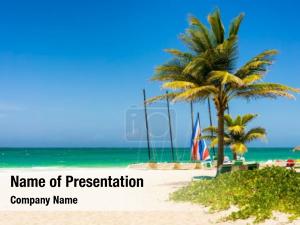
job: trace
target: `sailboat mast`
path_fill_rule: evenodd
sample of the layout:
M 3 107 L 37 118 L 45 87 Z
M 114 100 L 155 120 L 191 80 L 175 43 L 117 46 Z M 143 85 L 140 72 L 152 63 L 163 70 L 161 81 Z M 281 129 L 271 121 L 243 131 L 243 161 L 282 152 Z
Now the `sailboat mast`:
M 143 89 L 144 105 L 145 122 L 146 128 L 147 138 L 147 142 L 148 156 L 149 162 L 151 159 L 151 152 L 150 145 L 149 130 L 148 121 L 147 108 L 146 97 L 146 93 L 145 89 Z
M 166 91 L 167 108 L 168 113 L 169 129 L 170 138 L 171 148 L 171 153 L 173 162 L 175 162 L 174 150 L 173 141 L 172 129 L 171 122 L 171 117 L 170 113 L 169 102 L 168 91 Z
M 197 112 L 197 120 L 199 124 L 200 130 L 201 130 L 200 116 L 200 114 L 201 113 Z
M 190 104 L 191 118 L 191 123 L 192 127 L 191 125 L 192 131 L 193 134 L 194 124 L 194 118 L 193 105 L 193 101 L 191 101 Z

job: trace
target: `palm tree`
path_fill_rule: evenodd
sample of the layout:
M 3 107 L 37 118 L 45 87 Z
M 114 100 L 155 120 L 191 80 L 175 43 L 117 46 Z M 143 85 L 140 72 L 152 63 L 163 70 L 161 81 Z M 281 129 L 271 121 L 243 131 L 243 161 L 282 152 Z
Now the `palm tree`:
M 263 97 L 275 98 L 279 96 L 294 98 L 291 92 L 298 92 L 300 90 L 280 84 L 263 82 L 262 79 L 267 71 L 267 67 L 273 63 L 273 56 L 277 54 L 277 50 L 268 50 L 261 53 L 251 59 L 237 70 L 235 65 L 237 57 L 237 33 L 244 14 L 242 14 L 235 18 L 230 26 L 228 35 L 225 39 L 225 34 L 224 27 L 221 21 L 220 12 L 217 10 L 208 16 L 208 21 L 210 25 L 210 29 L 203 25 L 199 20 L 194 17 L 190 17 L 190 27 L 182 37 L 183 41 L 189 48 L 189 52 L 183 52 L 173 49 L 168 51 L 175 56 L 171 61 L 157 68 L 156 73 L 152 79 L 162 81 L 163 83 L 162 87 L 166 89 L 172 89 L 168 97 L 174 101 L 203 101 L 209 98 L 213 99 L 217 113 L 218 119 L 218 166 L 223 165 L 224 155 L 224 114 L 230 100 L 234 98 L 244 98 L 248 100 Z M 166 97 L 166 95 L 162 95 L 150 99 L 149 102 L 156 101 Z
M 209 70 L 200 72 L 196 77 L 192 74 L 187 73 L 184 71 L 188 65 L 200 55 L 203 53 L 207 53 L 225 41 L 224 29 L 221 21 L 219 9 L 208 15 L 208 20 L 211 26 L 211 31 L 199 20 L 195 16 L 190 16 L 189 20 L 190 26 L 186 31 L 186 33 L 181 35 L 181 39 L 190 51 L 188 52 L 183 52 L 176 49 L 166 49 L 165 51 L 172 54 L 173 58 L 167 63 L 157 67 L 155 75 L 152 78 L 152 80 L 165 82 L 174 81 L 188 81 L 201 83 L 201 76 L 205 77 L 206 74 L 214 69 L 230 69 L 232 66 L 234 60 L 235 48 L 232 49 L 232 55 L 227 56 L 223 56 L 225 62 L 230 61 L 226 64 L 221 60 L 217 61 L 211 65 L 211 68 L 205 68 Z M 230 32 L 228 36 L 229 41 L 225 42 L 236 42 L 239 26 L 245 14 L 241 13 L 231 23 L 230 28 Z M 177 94 L 172 92 L 167 95 L 163 95 L 152 98 L 147 101 L 149 103 L 166 98 L 174 98 Z M 207 98 L 210 124 L 212 126 L 210 98 Z M 192 105 L 193 100 L 189 101 Z
M 232 151 L 233 155 L 233 159 L 237 160 L 237 154 L 242 155 L 248 150 L 246 144 L 254 140 L 261 139 L 266 139 L 266 130 L 261 127 L 256 127 L 246 131 L 247 124 L 257 117 L 257 114 L 248 114 L 244 115 L 239 115 L 235 118 L 233 118 L 229 115 L 225 115 L 224 118 L 225 125 L 224 140 L 225 145 L 230 147 Z M 216 146 L 218 142 L 218 127 L 211 126 L 203 129 L 204 134 L 202 138 L 211 140 L 211 146 Z

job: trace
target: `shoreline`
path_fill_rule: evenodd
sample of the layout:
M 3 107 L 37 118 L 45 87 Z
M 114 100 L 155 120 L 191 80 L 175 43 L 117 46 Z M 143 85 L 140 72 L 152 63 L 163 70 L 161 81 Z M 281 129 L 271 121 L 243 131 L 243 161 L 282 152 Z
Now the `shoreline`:
M 147 150 L 142 148 L 91 148 L 33 148 L 35 149 L 29 148 L 0 148 L 0 168 L 16 168 L 49 167 L 74 168 L 112 168 L 116 167 L 121 168 L 126 168 L 128 165 L 140 163 L 148 163 L 148 159 Z M 246 161 L 255 161 L 260 163 L 264 163 L 271 159 L 272 160 L 300 159 L 300 155 L 292 151 L 292 148 L 262 148 L 256 147 L 258 148 L 249 148 L 249 152 L 245 154 Z M 171 158 L 169 153 L 170 149 L 168 147 L 163 149 L 154 149 L 152 150 L 155 156 L 151 161 L 162 162 L 170 162 Z M 190 163 L 190 148 L 176 148 L 176 161 L 184 163 Z M 224 154 L 231 158 L 231 152 L 227 149 Z M 21 161 L 17 159 L 23 159 Z
M 203 167 L 197 167 L 197 165 L 201 165 L 201 162 L 152 162 L 154 163 L 148 162 L 138 162 L 136 163 L 132 163 L 120 166 L 121 165 L 112 165 L 108 166 L 102 165 L 93 166 L 95 165 L 86 166 L 82 166 L 76 165 L 72 166 L 68 165 L 62 166 L 53 165 L 45 166 L 16 166 L 0 167 L 0 171 L 11 170 L 53 170 L 64 169 L 68 170 L 87 169 L 126 169 L 149 170 L 167 170 L 165 169 L 174 170 L 194 170 L 203 169 Z M 277 165 L 279 163 L 285 163 L 289 158 L 284 159 L 272 159 L 260 161 L 250 160 L 252 161 L 245 161 L 248 163 L 259 163 L 260 166 L 273 165 Z M 299 156 L 292 159 L 300 162 L 300 154 Z M 158 166 L 157 168 L 151 168 L 150 164 L 154 164 Z M 191 165 L 196 165 L 194 166 L 198 168 L 192 168 Z M 186 167 L 181 169 L 180 166 Z M 179 165 L 179 167 L 176 168 L 176 165 Z M 171 167 L 174 166 L 174 168 Z

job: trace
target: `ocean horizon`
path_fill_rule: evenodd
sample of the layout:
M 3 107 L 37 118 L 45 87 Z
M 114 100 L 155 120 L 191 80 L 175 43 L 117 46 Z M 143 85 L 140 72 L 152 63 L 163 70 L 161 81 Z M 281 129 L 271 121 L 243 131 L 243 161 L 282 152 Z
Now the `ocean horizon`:
M 28 168 L 35 167 L 126 167 L 131 164 L 148 162 L 149 161 L 147 148 L 76 148 L 38 148 L 0 148 L 0 168 L 20 168 L 24 167 Z M 256 147 L 254 148 L 249 148 L 248 152 L 244 155 L 247 161 L 251 161 L 264 162 L 268 160 L 300 159 L 300 153 L 294 152 L 292 147 L 270 147 L 268 148 Z M 155 148 L 151 150 L 151 161 L 162 162 L 172 162 L 171 148 Z M 174 148 L 175 160 L 178 162 L 190 162 L 190 148 Z M 231 150 L 227 148 L 224 154 L 232 158 Z M 212 148 L 209 153 L 213 154 Z

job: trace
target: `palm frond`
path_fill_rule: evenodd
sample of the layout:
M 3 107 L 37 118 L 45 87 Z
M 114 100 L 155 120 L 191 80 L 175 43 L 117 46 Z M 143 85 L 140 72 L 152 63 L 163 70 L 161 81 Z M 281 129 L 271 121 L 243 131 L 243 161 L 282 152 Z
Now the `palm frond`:
M 200 74 L 202 78 L 206 79 L 209 73 L 214 70 L 219 71 L 230 71 L 230 72 L 234 70 L 237 57 L 237 39 L 233 37 L 224 41 L 223 43 L 219 44 L 214 48 L 206 51 L 196 56 L 188 63 L 183 71 L 184 74 L 191 74 L 195 77 Z
M 235 124 L 242 125 L 242 117 L 243 116 L 239 115 L 235 118 L 234 123 Z
M 237 142 L 239 143 L 234 143 L 230 145 L 230 147 L 232 150 L 234 152 L 238 154 L 245 154 L 243 153 L 247 152 L 247 148 L 245 144 L 243 143 Z
M 257 128 L 253 128 L 248 131 L 245 135 L 243 139 L 244 142 L 248 142 L 258 139 L 265 139 L 266 137 L 266 130 L 264 128 L 260 127 L 255 127 Z
M 162 81 L 187 80 L 193 80 L 193 77 L 188 74 L 183 74 L 183 71 L 185 67 L 190 61 L 191 60 L 181 58 L 179 57 L 175 57 L 167 63 L 157 67 L 154 76 L 150 79 L 153 81 Z
M 231 37 L 227 39 L 222 43 L 216 46 L 216 48 L 210 53 L 212 60 L 210 60 L 214 63 L 212 65 L 211 70 L 218 70 L 223 71 L 221 70 L 227 71 L 233 73 L 236 66 L 236 62 L 238 57 L 238 53 L 237 36 L 231 36 Z
M 216 137 L 217 138 L 212 139 L 210 143 L 211 148 L 212 147 L 216 147 L 218 144 L 218 138 Z M 224 137 L 224 144 L 228 146 L 229 145 L 231 144 L 231 139 L 227 137 Z
M 224 27 L 221 20 L 220 11 L 217 9 L 212 13 L 208 15 L 208 20 L 210 24 L 212 30 L 217 43 L 219 43 L 217 44 L 223 43 L 224 39 Z
M 285 85 L 274 83 L 269 83 L 263 82 L 265 83 L 260 83 L 248 85 L 246 87 L 242 88 L 236 92 L 236 96 L 243 97 L 247 99 L 264 97 L 273 98 L 282 97 L 286 97 L 292 99 L 296 98 L 295 97 L 294 95 L 289 92 L 292 92 L 299 93 L 300 91 L 299 89 L 290 87 Z
M 219 82 L 224 85 L 226 84 L 230 84 L 230 83 L 239 85 L 239 86 L 243 85 L 243 81 L 238 77 L 226 71 L 212 71 L 210 74 L 210 78 L 207 80 L 210 82 L 215 82 L 215 81 Z
M 240 134 L 242 134 L 244 130 L 244 126 L 240 125 L 236 125 L 232 126 L 228 126 L 227 128 L 229 132 L 235 135 Z
M 153 97 L 146 100 L 146 104 L 151 104 L 158 101 L 166 99 L 168 96 L 168 99 L 172 100 L 173 99 L 180 93 L 177 92 L 171 92 L 169 93 Z
M 169 82 L 165 82 L 162 86 L 162 88 L 167 89 L 181 89 L 194 88 L 197 86 L 194 83 L 185 81 L 173 81 Z
M 197 99 L 199 100 L 203 100 L 210 96 L 212 94 L 218 93 L 217 92 L 218 90 L 212 85 L 208 85 L 206 86 L 202 86 L 188 89 L 184 91 L 183 91 L 174 98 L 173 101 L 189 101 Z
M 241 119 L 243 121 L 241 121 L 243 125 L 247 125 L 247 123 L 248 123 L 254 119 L 259 115 L 257 114 L 247 114 L 243 115 Z
M 295 97 L 294 95 L 289 93 L 285 91 L 271 90 L 250 90 L 248 91 L 240 91 L 237 95 L 237 96 L 245 98 L 249 100 L 251 99 L 266 98 L 271 98 L 275 99 L 278 97 L 285 97 L 291 99 L 295 99 Z
M 187 48 L 193 52 L 196 53 L 202 52 L 202 47 L 200 47 L 198 46 L 193 38 L 190 33 L 190 29 L 186 29 L 185 33 L 183 33 L 180 35 L 180 39 Z
M 236 36 L 238 33 L 240 25 L 244 17 L 244 13 L 239 14 L 236 18 L 234 18 L 230 25 L 229 30 L 229 36 Z
M 176 57 L 181 58 L 188 61 L 191 60 L 192 60 L 193 56 L 194 57 L 191 53 L 185 52 L 179 51 L 181 50 L 173 49 L 165 49 L 165 52 L 167 52 L 171 54 Z
M 211 148 L 212 147 L 216 147 L 218 144 L 218 138 L 217 137 L 213 139 L 212 139 L 210 143 Z
M 212 134 L 210 133 L 217 134 L 218 132 L 218 128 L 214 126 L 210 126 L 205 128 L 202 130 L 204 133 L 209 133 Z
M 199 38 L 206 42 L 206 50 L 211 48 L 214 47 L 214 44 L 212 40 L 211 41 L 211 36 L 210 32 L 206 26 L 197 18 L 193 16 L 190 16 L 189 20 L 191 25 L 195 27 L 195 28 L 200 31 L 196 33 L 201 37 Z
M 300 89 L 296 88 L 293 88 L 286 85 L 278 84 L 280 83 L 276 83 L 262 82 L 264 83 L 260 83 L 249 85 L 248 85 L 243 89 L 248 90 L 268 90 L 289 91 L 299 93 L 300 91 Z
M 207 141 L 212 141 L 214 139 L 218 137 L 215 135 L 201 135 L 200 139 L 209 140 Z
M 252 74 L 250 75 L 249 75 L 243 78 L 242 80 L 244 85 L 247 85 L 252 84 L 262 79 L 263 77 L 263 75 L 261 74 Z
M 226 114 L 225 116 L 224 114 L 224 118 L 226 126 L 232 126 L 234 123 L 234 121 L 230 115 Z
M 277 51 L 275 50 L 267 50 L 263 52 L 254 57 L 250 60 L 238 70 L 235 74 L 237 76 L 243 79 L 244 78 L 250 75 L 255 74 L 262 74 L 266 72 L 267 70 L 267 66 L 271 65 L 273 63 L 274 59 L 274 57 L 277 53 Z
M 154 76 L 151 79 L 151 80 L 156 81 L 160 81 L 173 80 L 181 78 L 181 77 L 184 78 L 184 76 L 182 73 L 184 66 L 177 64 L 173 62 L 173 63 L 162 65 L 156 68 L 156 72 Z
M 204 52 L 208 49 L 210 48 L 210 46 L 207 42 L 202 32 L 193 28 L 191 28 L 186 30 L 186 36 L 188 36 L 191 43 L 190 43 L 193 48 L 194 52 L 200 54 Z

